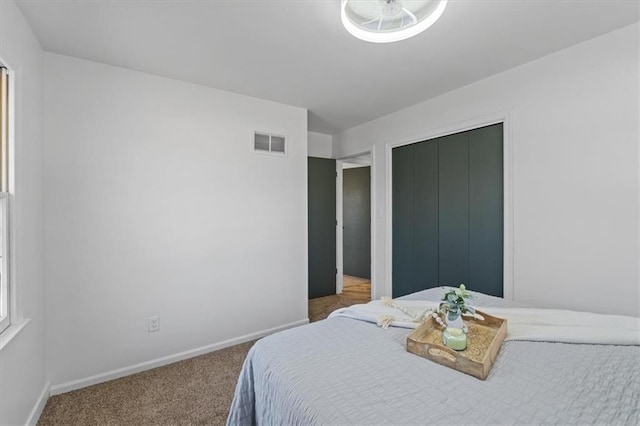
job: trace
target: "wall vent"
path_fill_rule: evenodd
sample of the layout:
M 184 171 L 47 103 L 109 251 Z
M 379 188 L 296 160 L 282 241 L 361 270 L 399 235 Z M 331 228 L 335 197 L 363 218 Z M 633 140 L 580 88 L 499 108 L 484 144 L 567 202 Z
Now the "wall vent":
M 253 146 L 253 152 L 268 153 L 282 155 L 286 154 L 286 137 L 284 136 L 270 133 L 254 131 Z

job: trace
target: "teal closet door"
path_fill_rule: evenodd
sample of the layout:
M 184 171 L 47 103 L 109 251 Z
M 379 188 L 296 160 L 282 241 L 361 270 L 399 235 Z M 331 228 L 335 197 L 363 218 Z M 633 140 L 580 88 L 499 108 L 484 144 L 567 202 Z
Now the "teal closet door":
M 439 286 L 439 254 L 438 197 L 439 191 L 438 184 L 439 180 L 438 173 L 438 140 L 432 140 L 415 144 L 413 160 L 414 166 L 414 252 L 415 258 L 413 292 Z
M 392 250 L 392 263 L 393 297 L 398 297 L 416 291 L 414 285 L 414 202 L 414 144 L 393 149 L 392 154 L 392 189 L 393 193 L 392 228 L 393 235 Z
M 496 124 L 469 132 L 469 278 L 468 287 L 473 290 L 501 297 L 503 296 L 503 161 L 503 124 Z
M 396 297 L 438 286 L 457 286 L 464 283 L 469 289 L 501 297 L 503 294 L 503 125 L 498 124 L 393 149 L 392 153 L 393 227 L 392 257 L 393 261 L 393 296 Z
M 440 285 L 457 286 L 463 283 L 468 285 L 469 279 L 469 159 L 468 143 L 469 137 L 468 132 L 443 137 L 438 139 L 439 153 L 439 195 L 438 199 L 439 217 L 439 275 Z

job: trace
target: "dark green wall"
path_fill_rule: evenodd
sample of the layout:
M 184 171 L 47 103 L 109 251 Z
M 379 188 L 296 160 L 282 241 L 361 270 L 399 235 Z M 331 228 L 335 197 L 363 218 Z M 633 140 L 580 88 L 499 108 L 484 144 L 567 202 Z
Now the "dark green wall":
M 457 286 L 463 282 L 469 289 L 501 297 L 503 292 L 503 136 L 502 123 L 393 149 L 392 159 L 393 199 L 393 297 L 442 285 Z
M 370 189 L 371 179 L 371 167 L 366 167 L 343 169 L 343 274 L 366 278 L 370 278 L 371 260 L 371 193 Z

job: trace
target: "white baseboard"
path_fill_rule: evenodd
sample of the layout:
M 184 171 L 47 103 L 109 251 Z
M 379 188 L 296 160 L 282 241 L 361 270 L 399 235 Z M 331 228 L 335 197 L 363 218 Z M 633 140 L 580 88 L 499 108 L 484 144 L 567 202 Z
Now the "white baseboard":
M 309 323 L 308 318 L 295 322 L 220 342 L 148 361 L 99 374 L 76 380 L 51 386 L 50 391 L 51 396 L 72 391 L 144 371 L 180 361 L 215 351 L 263 337 L 274 333 L 280 331 L 304 325 Z
M 47 382 L 44 387 L 25 424 L 29 426 L 35 426 L 39 419 L 50 395 L 50 382 Z

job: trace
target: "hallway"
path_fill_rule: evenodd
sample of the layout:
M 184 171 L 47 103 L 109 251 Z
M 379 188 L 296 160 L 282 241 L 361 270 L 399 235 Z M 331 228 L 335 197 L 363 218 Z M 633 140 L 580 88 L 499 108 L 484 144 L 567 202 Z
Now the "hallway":
M 371 299 L 371 284 L 370 279 L 344 275 L 343 288 L 342 295 L 357 304 L 368 303 Z

